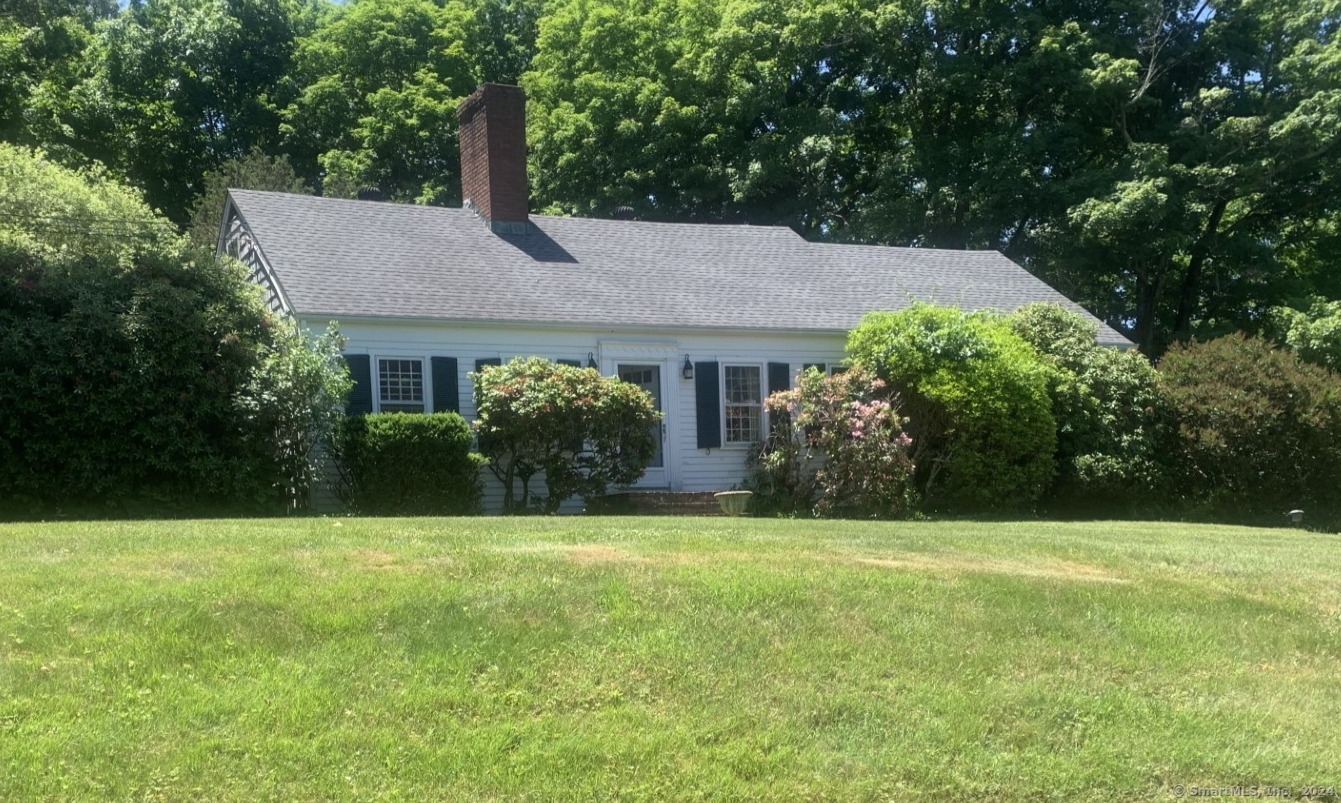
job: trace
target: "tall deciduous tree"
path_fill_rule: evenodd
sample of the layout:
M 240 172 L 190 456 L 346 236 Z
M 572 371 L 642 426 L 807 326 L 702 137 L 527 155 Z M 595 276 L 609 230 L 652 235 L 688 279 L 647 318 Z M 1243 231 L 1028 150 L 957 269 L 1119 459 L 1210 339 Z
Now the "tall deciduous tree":
M 179 223 L 186 222 L 192 199 L 201 191 L 204 173 L 259 146 L 271 148 L 278 146 L 278 103 L 282 103 L 296 38 L 311 26 L 314 12 L 303 0 L 151 0 L 133 5 L 102 28 L 100 69 L 90 92 L 107 98 L 115 116 L 115 137 L 122 153 L 110 152 L 103 158 L 145 189 L 147 200 Z
M 96 50 L 95 24 L 117 13 L 114 0 L 0 0 L 0 141 L 43 148 L 54 157 L 73 163 L 87 161 L 83 150 L 106 126 L 107 110 L 98 97 L 89 95 L 85 84 L 93 76 Z
M 1091 121 L 1091 128 L 1106 124 L 1121 147 L 1101 163 L 1076 171 L 1076 200 L 1059 226 L 1060 246 L 1048 254 L 1050 271 L 1111 318 L 1126 323 L 1143 350 L 1156 354 L 1172 339 L 1246 324 L 1283 293 L 1319 277 L 1298 271 L 1307 261 L 1308 272 L 1334 271 L 1339 265 L 1317 249 L 1331 229 L 1320 225 L 1341 210 L 1341 184 L 1337 183 L 1341 138 L 1341 49 L 1334 34 L 1341 19 L 1334 4 L 1297 0 L 1273 0 L 1268 2 L 1170 3 L 1147 5 L 1132 43 L 1123 51 L 1096 52 L 1082 80 L 1108 105 L 1108 117 Z M 1310 255 L 1304 263 L 1294 258 L 1300 250 Z
M 285 111 L 283 125 L 288 151 L 301 175 L 310 180 L 321 179 L 324 195 L 351 196 L 362 186 L 377 186 L 391 198 L 443 203 L 460 199 L 459 161 L 455 113 L 459 101 L 475 88 L 480 72 L 468 48 L 475 19 L 473 9 L 458 0 L 438 4 L 429 0 L 355 0 L 300 43 L 295 76 L 302 89 Z

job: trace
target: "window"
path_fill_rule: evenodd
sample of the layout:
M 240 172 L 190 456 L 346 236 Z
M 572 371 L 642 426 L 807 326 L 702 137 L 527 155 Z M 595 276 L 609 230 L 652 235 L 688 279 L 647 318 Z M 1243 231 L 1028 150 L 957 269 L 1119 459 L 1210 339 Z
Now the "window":
M 400 412 L 421 413 L 425 411 L 424 394 L 423 363 L 422 359 L 378 359 L 379 408 L 381 412 Z
M 725 443 L 747 444 L 760 441 L 762 432 L 761 370 L 759 366 L 725 365 L 724 370 L 724 383 Z

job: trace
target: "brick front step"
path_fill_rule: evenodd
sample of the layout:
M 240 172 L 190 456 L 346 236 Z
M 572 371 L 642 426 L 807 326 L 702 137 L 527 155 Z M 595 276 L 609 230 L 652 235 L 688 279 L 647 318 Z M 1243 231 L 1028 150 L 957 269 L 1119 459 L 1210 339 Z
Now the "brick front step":
M 705 515 L 722 516 L 721 507 L 712 492 L 627 491 L 608 495 L 598 503 L 589 506 L 589 512 L 606 515 Z

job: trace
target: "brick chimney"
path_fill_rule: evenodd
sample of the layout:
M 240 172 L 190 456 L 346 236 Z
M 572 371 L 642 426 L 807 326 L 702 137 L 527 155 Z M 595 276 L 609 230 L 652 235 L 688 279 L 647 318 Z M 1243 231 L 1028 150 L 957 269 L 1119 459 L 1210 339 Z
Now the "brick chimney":
M 501 233 L 523 233 L 527 230 L 529 195 L 526 165 L 525 116 L 525 93 L 519 86 L 485 83 L 458 106 L 461 174 L 464 205 L 483 217 L 493 231 Z

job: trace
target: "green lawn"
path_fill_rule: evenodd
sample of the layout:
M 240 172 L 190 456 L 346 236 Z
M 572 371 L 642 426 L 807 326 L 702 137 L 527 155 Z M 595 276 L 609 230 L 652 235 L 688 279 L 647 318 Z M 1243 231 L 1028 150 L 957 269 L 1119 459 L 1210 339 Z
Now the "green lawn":
M 302 520 L 0 525 L 0 800 L 980 800 L 1172 800 L 1175 785 L 1341 786 L 1341 537 L 1296 531 L 1133 523 L 888 523 L 575 517 L 552 519 Z

